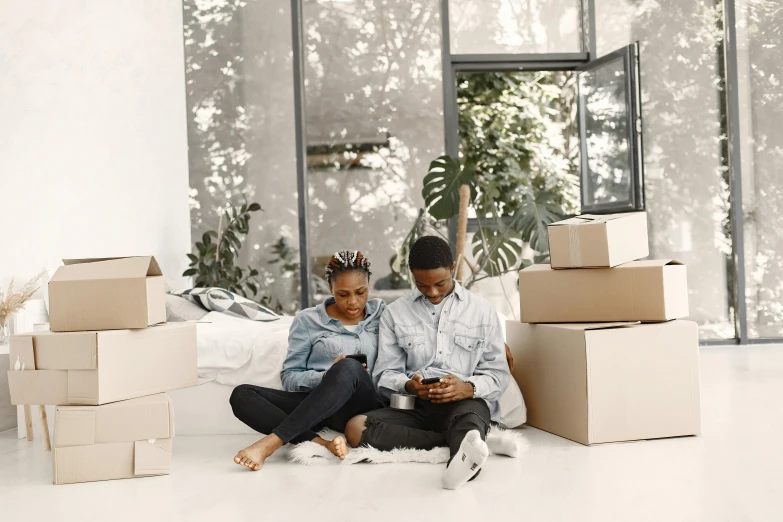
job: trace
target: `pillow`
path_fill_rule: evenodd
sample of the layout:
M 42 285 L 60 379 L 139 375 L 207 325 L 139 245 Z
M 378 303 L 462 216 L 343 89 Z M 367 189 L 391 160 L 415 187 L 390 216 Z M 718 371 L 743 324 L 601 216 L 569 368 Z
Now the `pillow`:
M 203 318 L 208 312 L 196 304 L 189 300 L 175 295 L 166 294 L 166 322 L 174 322 L 197 321 Z
M 264 322 L 275 321 L 280 317 L 270 309 L 251 300 L 221 288 L 194 288 L 189 290 L 171 291 L 172 294 L 187 299 L 209 311 L 214 311 L 241 318 Z

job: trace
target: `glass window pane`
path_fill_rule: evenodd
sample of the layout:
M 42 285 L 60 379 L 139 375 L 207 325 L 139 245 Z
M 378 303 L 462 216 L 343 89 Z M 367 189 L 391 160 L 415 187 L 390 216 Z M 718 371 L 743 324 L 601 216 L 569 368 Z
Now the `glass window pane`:
M 783 27 L 783 9 L 779 2 L 755 0 L 737 0 L 736 5 L 739 80 L 742 175 L 743 194 L 747 317 L 749 336 L 758 338 L 783 337 L 783 229 L 783 135 L 780 131 L 780 123 L 783 119 L 783 88 L 780 83 L 783 76 L 783 45 L 780 38 Z
M 462 73 L 457 76 L 460 148 L 463 163 L 473 168 L 477 174 L 478 191 L 483 196 L 478 204 L 482 225 L 495 225 L 495 214 L 510 225 L 505 233 L 519 258 L 509 273 L 498 277 L 484 278 L 488 266 L 480 233 L 468 235 L 466 254 L 471 265 L 485 271 L 475 277 L 467 276 L 466 284 L 490 300 L 497 310 L 510 318 L 519 318 L 518 269 L 522 262 L 547 262 L 548 244 L 545 240 L 533 246 L 520 219 L 532 219 L 537 210 L 529 204 L 531 200 L 548 203 L 547 209 L 562 215 L 578 213 L 579 207 L 579 149 L 576 118 L 576 73 L 572 71 L 496 72 Z
M 586 166 L 582 191 L 584 211 L 610 205 L 614 208 L 633 205 L 633 169 L 628 137 L 628 107 L 626 102 L 627 92 L 625 67 L 623 57 L 618 58 L 592 70 L 580 73 L 579 85 L 580 109 L 583 119 L 585 143 L 582 144 L 586 155 L 584 159 Z
M 716 22 L 721 16 L 721 3 L 687 2 L 672 0 L 640 3 L 632 0 L 595 0 L 598 23 L 597 45 L 600 56 L 639 40 L 644 131 L 645 191 L 652 258 L 676 258 L 688 266 L 691 318 L 699 322 L 702 339 L 734 338 L 730 267 L 731 241 L 728 200 L 723 95 L 721 88 L 721 33 Z
M 244 2 L 205 2 L 185 0 L 184 10 L 191 209 L 193 239 L 198 242 L 204 232 L 227 225 L 220 217 L 229 205 L 241 205 L 244 201 L 260 203 L 264 211 L 253 213 L 236 265 L 242 268 L 254 268 L 260 272 L 254 281 L 260 285 L 260 292 L 255 298 L 283 311 L 291 312 L 298 308 L 298 230 L 291 35 L 290 2 L 275 3 L 256 0 Z
M 452 54 L 544 53 L 567 52 L 581 52 L 581 0 L 529 0 L 523 3 L 516 0 L 449 0 L 450 33 Z
M 369 2 L 361 0 L 305 0 L 303 13 L 306 54 L 306 125 L 309 189 L 310 250 L 314 301 L 318 303 L 330 295 L 324 279 L 325 264 L 335 251 L 346 249 L 362 250 L 373 263 L 373 295 L 391 300 L 410 288 L 391 267 L 391 259 L 414 223 L 423 204 L 421 189 L 430 161 L 442 154 L 444 145 L 442 87 L 440 0 Z

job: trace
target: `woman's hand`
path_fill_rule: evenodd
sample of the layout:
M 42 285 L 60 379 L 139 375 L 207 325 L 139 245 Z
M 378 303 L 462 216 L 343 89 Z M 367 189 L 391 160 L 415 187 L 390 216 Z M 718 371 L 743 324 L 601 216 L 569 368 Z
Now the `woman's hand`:
M 441 379 L 440 387 L 429 391 L 430 396 L 433 403 L 437 404 L 460 401 L 473 398 L 473 386 L 470 384 L 461 380 L 453 375 L 449 375 Z

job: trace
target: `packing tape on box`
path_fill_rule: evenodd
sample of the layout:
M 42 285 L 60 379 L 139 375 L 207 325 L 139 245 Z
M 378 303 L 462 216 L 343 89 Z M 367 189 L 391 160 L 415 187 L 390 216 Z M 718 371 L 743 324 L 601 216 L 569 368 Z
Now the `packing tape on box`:
M 569 245 L 570 261 L 572 266 L 581 266 L 582 264 L 580 244 L 579 230 L 579 226 L 568 226 L 569 236 Z

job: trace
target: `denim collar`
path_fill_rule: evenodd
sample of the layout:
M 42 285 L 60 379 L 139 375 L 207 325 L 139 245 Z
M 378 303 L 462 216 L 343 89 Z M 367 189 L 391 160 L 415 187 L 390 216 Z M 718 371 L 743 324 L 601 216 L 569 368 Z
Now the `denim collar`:
M 318 315 L 321 320 L 322 324 L 327 324 L 332 321 L 336 323 L 340 322 L 338 319 L 330 317 L 326 311 L 326 306 L 336 302 L 335 296 L 330 296 L 322 303 L 317 305 L 316 308 Z M 380 299 L 368 299 L 368 300 L 365 306 L 365 318 L 358 324 L 361 324 L 375 315 L 379 308 Z
M 454 284 L 454 289 L 452 293 L 458 297 L 462 301 L 464 301 L 466 296 L 465 294 L 466 290 L 454 279 L 451 280 Z M 416 288 L 413 292 L 413 300 L 414 302 L 420 299 L 425 299 L 426 301 L 426 296 L 422 293 Z

